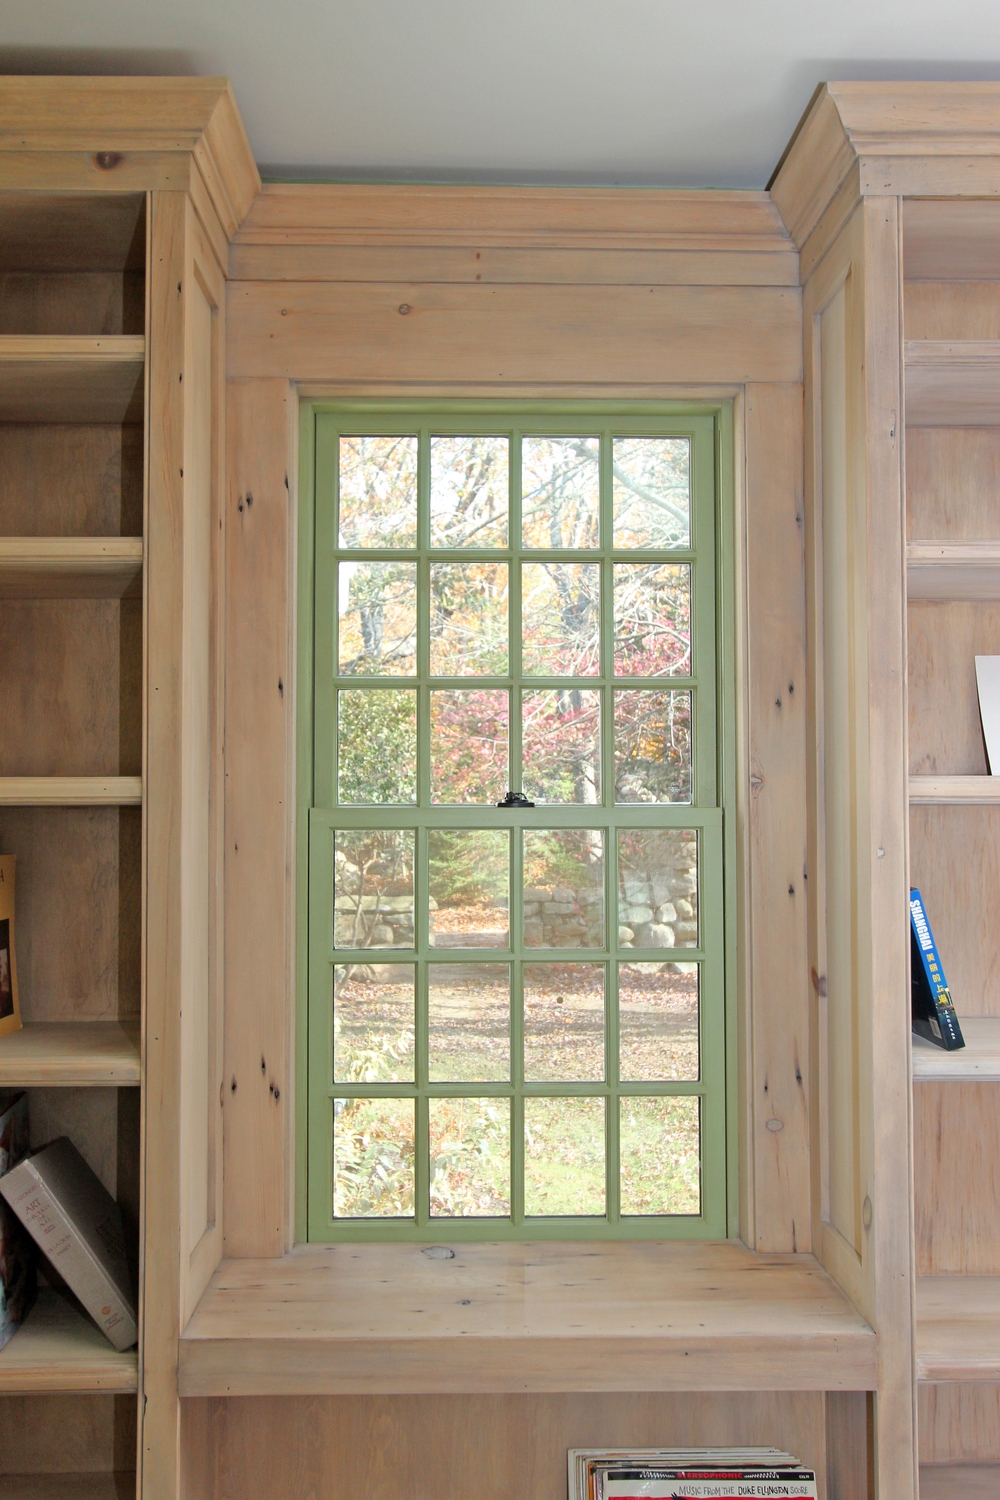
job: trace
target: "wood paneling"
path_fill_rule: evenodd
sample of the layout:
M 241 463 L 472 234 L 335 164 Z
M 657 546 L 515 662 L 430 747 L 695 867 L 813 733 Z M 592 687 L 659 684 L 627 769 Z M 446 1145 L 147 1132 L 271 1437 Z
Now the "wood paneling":
M 1000 540 L 1000 429 L 911 428 L 906 437 L 907 533 L 911 539 Z
M 294 1500 L 311 1494 L 342 1500 L 359 1493 L 372 1500 L 426 1495 L 429 1482 L 441 1500 L 464 1500 L 471 1492 L 485 1500 L 507 1500 L 515 1494 L 527 1500 L 566 1500 L 566 1449 L 591 1445 L 778 1444 L 817 1468 L 824 1496 L 825 1460 L 822 1394 L 757 1392 L 736 1394 L 481 1396 L 219 1400 L 213 1404 L 215 1500 Z
M 1000 1088 L 994 1082 L 921 1082 L 914 1087 L 914 1156 L 917 1274 L 923 1276 L 1000 1276 Z
M 905 413 L 907 425 L 912 427 L 927 426 L 964 427 L 1000 425 L 1000 345 L 988 339 L 957 341 L 908 339 L 905 345 L 906 375 Z
M 916 601 L 909 603 L 907 649 L 909 704 L 909 770 L 912 775 L 984 775 L 988 771 L 979 711 L 975 655 L 1000 653 L 1000 602 L 972 601 Z
M 797 382 L 801 377 L 800 298 L 795 288 L 439 286 L 411 283 L 369 284 L 237 282 L 229 290 L 228 366 L 230 378 L 279 376 L 309 382 L 350 383 L 356 387 L 374 381 L 504 383 L 579 381 L 583 372 L 588 383 L 678 382 L 686 385 L 751 380 Z
M 910 200 L 903 205 L 904 242 L 904 271 L 907 279 L 975 281 L 1000 279 L 1000 201 L 953 198 L 949 200 Z
M 143 272 L 145 261 L 145 194 L 45 194 L 37 192 L 0 192 L 0 222 L 4 226 L 0 250 L 0 271 L 26 271 L 34 273 Z
M 928 1384 L 919 1387 L 920 1462 L 928 1464 L 983 1462 L 1000 1462 L 1000 1385 L 980 1384 Z
M 873 1403 L 870 1394 L 858 1392 L 830 1392 L 826 1397 L 827 1486 L 830 1500 L 868 1500 L 873 1491 L 873 1448 L 874 1444 Z
M 993 1500 L 1000 1491 L 1000 1466 L 974 1464 L 969 1465 L 934 1467 L 922 1466 L 920 1472 L 920 1500 Z
M 141 426 L 0 425 L 0 524 L 4 535 L 22 537 L 98 536 L 138 536 L 142 530 L 143 482 L 143 434 Z
M 59 1474 L 81 1474 L 125 1468 L 134 1457 L 135 1398 L 130 1396 L 88 1396 L 53 1394 L 29 1396 L 6 1395 L 0 1398 L 0 1475 Z M 8 1500 L 8 1489 L 4 1487 L 4 1500 Z
M 811 1256 L 756 1256 L 737 1243 L 611 1242 L 478 1244 L 457 1247 L 451 1259 L 428 1259 L 417 1245 L 377 1243 L 300 1247 L 280 1259 L 224 1261 L 181 1340 L 180 1389 L 184 1395 L 593 1390 L 871 1389 L 875 1378 L 874 1335 Z
M 805 614 L 801 449 L 802 387 L 751 385 L 745 396 L 746 702 L 749 756 L 743 841 L 749 904 L 748 950 L 747 1083 L 750 1105 L 746 1122 L 745 1236 L 752 1248 L 763 1251 L 809 1250 L 811 1245 L 808 1074 L 808 948 L 805 889 L 806 825 L 800 790 L 804 784 L 806 751 Z
M 969 1383 L 1000 1383 L 1000 1277 L 947 1276 L 918 1279 L 916 1299 L 916 1372 L 918 1381 Z
M 905 337 L 909 340 L 986 340 L 1000 338 L 1000 280 L 975 282 L 943 281 L 908 282 L 904 284 L 904 321 Z
M 926 806 L 910 809 L 910 879 L 922 892 L 960 1020 L 963 1014 L 1000 1016 L 1000 932 L 994 919 L 1000 886 L 1000 808 Z
M 142 334 L 144 325 L 144 278 L 142 273 L 82 272 L 52 274 L 0 271 L 0 335 L 103 335 Z
M 291 545 L 289 470 L 295 460 L 289 446 L 290 392 L 284 381 L 230 383 L 228 395 L 227 550 L 227 638 L 230 643 L 226 688 L 226 934 L 224 1107 L 225 1111 L 225 1243 L 227 1256 L 279 1256 L 289 1243 L 289 1133 L 291 1118 L 290 1015 L 288 897 L 293 739 L 290 684 L 293 665 L 288 593 Z

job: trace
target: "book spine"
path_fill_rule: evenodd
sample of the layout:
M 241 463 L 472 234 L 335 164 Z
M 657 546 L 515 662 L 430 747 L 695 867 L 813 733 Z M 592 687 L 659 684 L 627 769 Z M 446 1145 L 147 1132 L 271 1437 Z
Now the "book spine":
M 76 1230 L 72 1222 L 38 1178 L 28 1158 L 4 1178 L 4 1195 L 38 1245 L 116 1349 L 123 1352 L 137 1341 L 137 1328 L 132 1312 Z
M 942 1045 L 950 1051 L 964 1046 L 964 1041 L 945 976 L 919 890 L 910 890 L 910 908 L 911 922 L 935 1019 L 941 1034 Z

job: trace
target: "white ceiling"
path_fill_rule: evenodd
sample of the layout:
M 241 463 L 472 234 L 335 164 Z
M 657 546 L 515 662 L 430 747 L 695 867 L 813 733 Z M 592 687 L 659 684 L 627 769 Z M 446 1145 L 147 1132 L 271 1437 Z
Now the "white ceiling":
M 671 186 L 764 187 L 817 82 L 827 79 L 1000 79 L 1000 3 L 996 0 L 637 0 L 283 0 L 4 0 L 0 12 L 0 72 L 222 74 L 230 76 L 263 175 L 323 179 L 656 184 Z

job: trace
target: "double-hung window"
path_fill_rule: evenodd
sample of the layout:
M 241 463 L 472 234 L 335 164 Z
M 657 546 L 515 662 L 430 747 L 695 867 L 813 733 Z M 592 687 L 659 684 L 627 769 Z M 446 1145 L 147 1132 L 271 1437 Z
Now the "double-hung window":
M 311 657 L 303 692 L 312 727 L 308 896 L 308 1236 L 316 1240 L 722 1235 L 726 1232 L 725 964 L 720 720 L 717 414 L 615 407 L 383 406 L 314 409 Z

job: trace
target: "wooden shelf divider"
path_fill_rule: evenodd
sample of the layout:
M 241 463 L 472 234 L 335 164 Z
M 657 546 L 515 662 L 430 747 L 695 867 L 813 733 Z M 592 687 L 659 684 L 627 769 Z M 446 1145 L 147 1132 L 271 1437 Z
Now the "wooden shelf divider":
M 916 1359 L 918 1379 L 925 1382 L 1000 1383 L 1000 1277 L 970 1277 L 953 1275 L 918 1279 L 916 1297 Z
M 981 600 L 1000 599 L 1000 541 L 968 542 L 921 540 L 907 544 L 907 592 L 909 600 Z
M 0 1038 L 0 1087 L 73 1086 L 137 1086 L 141 1081 L 139 1021 L 126 1020 L 49 1023 L 26 1023 L 21 1030 Z
M 985 806 L 1000 805 L 1000 776 L 978 775 L 957 776 L 909 776 L 909 801 L 911 806 L 928 805 L 940 805 Z
M 15 423 L 47 422 L 116 424 L 142 420 L 145 341 L 142 335 L 64 336 L 37 335 L 0 335 L 0 421 Z
M 43 1289 L 24 1323 L 0 1352 L 0 1393 L 55 1392 L 129 1393 L 137 1391 L 138 1371 L 136 1350 L 117 1352 L 102 1332 L 66 1298 L 48 1287 Z
M 0 598 L 119 598 L 140 592 L 143 558 L 142 537 L 0 537 Z
M 1000 340 L 972 341 L 906 340 L 904 347 L 905 369 L 905 418 L 907 427 L 947 426 L 1000 426 Z
M 0 777 L 0 806 L 129 806 L 142 805 L 142 778 L 138 776 L 112 776 L 108 777 Z
M 918 1036 L 913 1036 L 912 1070 L 914 1083 L 950 1081 L 975 1083 L 1000 1082 L 1000 1017 L 959 1015 L 960 1022 L 966 1043 L 965 1047 L 956 1051 L 947 1051 Z

